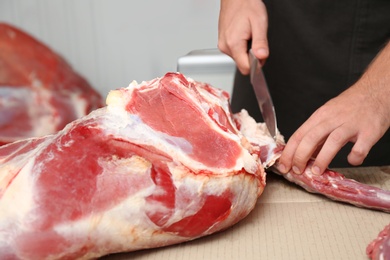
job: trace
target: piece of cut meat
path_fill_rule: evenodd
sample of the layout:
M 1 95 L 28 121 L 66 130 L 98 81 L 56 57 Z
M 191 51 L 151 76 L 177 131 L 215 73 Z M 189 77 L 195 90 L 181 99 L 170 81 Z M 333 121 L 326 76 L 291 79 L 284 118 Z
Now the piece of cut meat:
M 26 33 L 6 23 L 0 23 L 0 145 L 31 137 L 37 137 L 57 132 L 70 122 L 87 114 L 95 109 L 103 106 L 104 102 L 99 93 L 95 91 L 85 79 L 72 69 L 66 61 L 42 43 Z
M 389 224 L 379 233 L 377 238 L 372 241 L 367 247 L 366 252 L 368 257 L 373 260 L 383 260 L 390 259 L 390 224 Z
M 253 209 L 265 185 L 265 172 L 251 146 L 236 128 L 230 113 L 227 93 L 204 84 L 187 79 L 182 74 L 170 73 L 161 78 L 139 84 L 134 82 L 127 88 L 110 92 L 107 99 L 108 106 L 94 111 L 81 119 L 74 121 L 57 134 L 20 141 L 0 147 L 0 258 L 40 259 L 77 258 L 93 258 L 112 253 L 164 246 L 190 240 L 225 229 L 242 219 Z

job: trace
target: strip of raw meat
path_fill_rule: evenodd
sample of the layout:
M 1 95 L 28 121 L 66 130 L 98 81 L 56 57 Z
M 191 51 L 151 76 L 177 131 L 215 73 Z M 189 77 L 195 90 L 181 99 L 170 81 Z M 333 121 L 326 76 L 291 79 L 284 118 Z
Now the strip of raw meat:
M 90 86 L 88 82 L 71 68 L 66 61 L 43 44 L 26 33 L 8 24 L 0 23 L 0 145 L 30 137 L 36 137 L 54 133 L 61 129 L 68 123 L 87 114 L 97 108 L 103 106 L 103 98 Z
M 368 246 L 366 250 L 366 252 L 369 258 L 373 260 L 383 260 L 390 259 L 390 224 L 389 224 L 379 233 L 377 238 L 372 241 Z
M 0 259 L 18 258 L 22 259 L 93 258 L 112 253 L 164 246 L 190 240 L 225 229 L 245 217 L 254 207 L 265 186 L 265 173 L 255 150 L 236 128 L 230 113 L 227 93 L 186 78 L 180 74 L 170 73 L 161 78 L 139 84 L 133 82 L 128 88 L 112 91 L 107 98 L 107 106 L 71 123 L 57 134 L 16 142 L 0 147 Z
M 310 161 L 304 172 L 300 175 L 290 172 L 286 174 L 282 174 L 286 179 L 300 186 L 306 190 L 313 193 L 318 193 L 337 201 L 346 202 L 361 207 L 374 209 L 383 211 L 390 212 L 390 191 L 385 190 L 372 186 L 360 183 L 354 180 L 346 178 L 340 173 L 328 169 L 320 176 L 314 175 L 311 170 L 312 161 Z M 258 145 L 258 152 L 264 167 L 266 168 L 270 167 L 273 172 L 280 174 L 277 163 L 275 163 L 280 156 L 284 146 L 284 139 L 279 135 L 276 143 L 268 133 L 264 123 L 256 123 L 248 114 L 244 109 L 239 113 L 234 115 L 235 120 L 238 128 L 241 132 L 249 141 L 254 146 Z

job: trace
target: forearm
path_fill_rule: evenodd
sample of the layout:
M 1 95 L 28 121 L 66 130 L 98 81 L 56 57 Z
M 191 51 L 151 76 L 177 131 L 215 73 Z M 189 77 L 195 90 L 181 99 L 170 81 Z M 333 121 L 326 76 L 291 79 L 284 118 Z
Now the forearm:
M 382 113 L 383 120 L 385 125 L 387 124 L 388 129 L 390 126 L 390 42 L 388 42 L 382 50 L 371 63 L 360 79 L 350 88 L 362 88 L 362 93 L 366 93 L 366 98 L 372 99 L 377 103 L 378 109 L 378 113 Z

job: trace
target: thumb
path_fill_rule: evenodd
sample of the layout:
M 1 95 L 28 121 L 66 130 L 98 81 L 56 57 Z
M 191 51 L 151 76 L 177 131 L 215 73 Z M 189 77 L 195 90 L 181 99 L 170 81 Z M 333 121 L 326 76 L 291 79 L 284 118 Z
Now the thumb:
M 267 59 L 269 55 L 269 52 L 268 45 L 258 47 L 254 47 L 254 45 L 252 45 L 252 49 L 254 53 L 254 54 L 259 60 L 263 61 Z
M 251 47 L 254 54 L 259 60 L 264 61 L 268 58 L 269 54 L 269 50 L 267 37 L 266 34 L 266 30 L 263 30 L 260 35 L 258 33 L 253 35 L 252 42 L 252 47 Z
M 264 62 L 268 57 L 269 55 L 269 49 L 267 36 L 268 24 L 268 19 L 266 13 L 263 13 L 262 19 L 260 19 L 260 22 L 254 23 L 252 23 L 252 45 L 251 47 L 254 54 L 258 59 Z

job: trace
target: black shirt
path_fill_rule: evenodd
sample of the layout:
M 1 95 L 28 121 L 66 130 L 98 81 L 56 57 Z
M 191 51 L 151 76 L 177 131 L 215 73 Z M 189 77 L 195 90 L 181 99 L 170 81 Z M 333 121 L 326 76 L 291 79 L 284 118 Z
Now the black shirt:
M 263 69 L 274 102 L 278 124 L 278 128 L 287 140 L 312 113 L 326 102 L 337 95 L 357 81 L 372 60 L 390 39 L 390 0 L 384 0 L 269 0 L 264 0 L 268 10 L 269 26 L 268 35 L 270 54 Z M 259 109 L 248 77 L 236 72 L 232 101 L 232 112 L 237 112 L 243 108 L 247 109 L 250 115 L 258 121 L 262 121 Z M 371 150 L 363 165 L 390 165 L 390 130 L 382 138 Z M 347 156 L 353 145 L 348 143 L 338 154 L 332 162 L 330 167 L 348 167 Z

